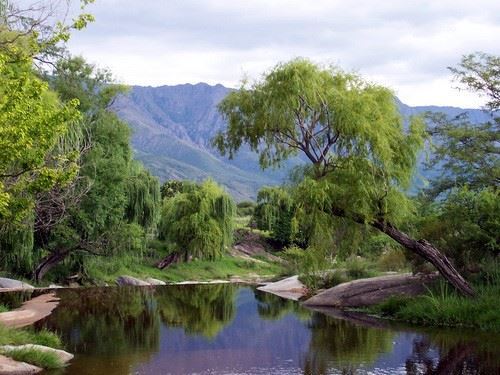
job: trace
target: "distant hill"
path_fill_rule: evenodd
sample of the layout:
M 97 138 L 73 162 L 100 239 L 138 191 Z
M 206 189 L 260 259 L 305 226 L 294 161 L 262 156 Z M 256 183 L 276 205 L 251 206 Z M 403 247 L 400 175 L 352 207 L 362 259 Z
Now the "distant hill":
M 202 82 L 196 85 L 188 84 L 171 86 L 151 87 L 133 86 L 129 94 L 118 98 L 114 105 L 114 110 L 125 121 L 129 123 L 133 131 L 132 143 L 137 159 L 141 160 L 149 169 L 163 181 L 169 179 L 190 179 L 200 181 L 210 176 L 226 187 L 236 200 L 254 199 L 260 186 L 280 184 L 286 177 L 288 171 L 292 166 L 300 163 L 300 159 L 296 158 L 288 163 L 283 169 L 272 169 L 264 171 L 259 168 L 257 155 L 246 149 L 241 150 L 233 161 L 222 157 L 210 145 L 210 141 L 217 131 L 225 127 L 225 123 L 217 111 L 216 105 L 232 90 L 221 85 L 211 86 Z M 477 109 L 469 110 L 451 107 L 410 107 L 398 101 L 402 115 L 407 116 L 427 111 L 438 111 L 454 116 L 467 111 L 474 122 L 486 121 L 487 117 L 485 113 Z

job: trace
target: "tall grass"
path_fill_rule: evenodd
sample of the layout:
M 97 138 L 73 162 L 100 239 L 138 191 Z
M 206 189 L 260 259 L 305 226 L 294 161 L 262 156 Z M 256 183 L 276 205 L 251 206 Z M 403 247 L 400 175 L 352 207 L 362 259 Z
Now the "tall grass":
M 33 348 L 21 348 L 6 350 L 0 348 L 0 353 L 5 355 L 17 361 L 24 362 L 46 369 L 56 369 L 64 367 L 64 363 L 60 360 L 58 356 L 54 353 L 41 351 Z
M 50 347 L 55 348 L 61 348 L 62 344 L 60 338 L 55 334 L 47 330 L 43 330 L 36 332 L 30 329 L 15 329 L 6 327 L 0 324 L 0 345 L 13 345 L 32 344 L 36 344 Z
M 423 296 L 412 298 L 392 298 L 379 305 L 370 308 L 369 311 L 378 314 L 414 324 L 433 326 L 464 327 L 475 328 L 487 331 L 500 332 L 500 283 L 492 282 L 475 286 L 477 294 L 476 298 L 467 298 L 458 294 L 447 284 L 443 282 Z

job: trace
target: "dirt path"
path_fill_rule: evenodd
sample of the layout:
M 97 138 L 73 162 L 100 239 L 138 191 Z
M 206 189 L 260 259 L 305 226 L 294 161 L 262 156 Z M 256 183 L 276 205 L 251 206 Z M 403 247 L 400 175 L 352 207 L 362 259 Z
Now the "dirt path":
M 56 308 L 59 303 L 59 300 L 54 293 L 47 293 L 34 298 L 26 302 L 19 308 L 8 312 L 0 313 L 0 323 L 8 327 L 20 328 L 21 327 L 29 326 L 51 314 L 52 311 Z

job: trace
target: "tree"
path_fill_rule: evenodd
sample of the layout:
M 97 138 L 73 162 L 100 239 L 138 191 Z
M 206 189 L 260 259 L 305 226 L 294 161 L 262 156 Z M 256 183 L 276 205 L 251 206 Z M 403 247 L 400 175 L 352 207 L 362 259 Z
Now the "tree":
M 448 68 L 454 75 L 455 80 L 467 89 L 487 98 L 485 110 L 489 112 L 491 119 L 485 123 L 479 124 L 472 124 L 465 113 L 453 119 L 449 119 L 443 114 L 428 114 L 431 125 L 430 132 L 433 138 L 433 155 L 427 167 L 440 170 L 439 177 L 432 180 L 430 187 L 427 192 L 430 198 L 449 193 L 454 188 L 467 185 L 469 189 L 478 191 L 488 187 L 498 188 L 500 184 L 500 118 L 497 113 L 500 108 L 500 57 L 481 53 L 477 53 L 463 56 L 458 66 Z
M 271 231 L 271 238 L 284 246 L 289 245 L 294 238 L 295 230 L 294 226 L 295 204 L 289 193 L 283 187 L 264 187 L 258 192 L 257 201 L 257 205 L 255 209 L 254 216 L 258 229 Z
M 410 185 L 418 153 L 424 141 L 424 124 L 417 118 L 413 118 L 406 133 L 403 129 L 402 120 L 395 103 L 393 93 L 384 87 L 366 82 L 356 75 L 343 72 L 337 68 L 324 69 L 304 59 L 297 59 L 277 66 L 259 82 L 249 86 L 244 84 L 240 89 L 229 94 L 219 105 L 219 109 L 228 122 L 228 127 L 214 138 L 214 144 L 222 153 L 231 156 L 245 143 L 253 150 L 259 152 L 261 166 L 279 165 L 281 161 L 300 152 L 310 161 L 311 167 L 297 188 L 303 200 L 301 205 L 309 205 L 328 214 L 357 224 L 368 225 L 386 234 L 405 247 L 432 263 L 444 277 L 464 295 L 474 296 L 473 290 L 445 256 L 431 244 L 424 240 L 417 241 L 397 227 L 412 215 L 412 202 L 404 192 Z
M 177 256 L 172 256 L 160 263 L 159 267 L 164 268 L 181 255 L 188 261 L 190 256 L 212 260 L 222 255 L 232 243 L 235 211 L 235 205 L 231 197 L 213 181 L 208 180 L 200 185 L 190 184 L 184 186 L 183 190 L 172 197 L 164 200 L 159 229 L 159 238 L 172 244 L 177 250 L 173 253 Z

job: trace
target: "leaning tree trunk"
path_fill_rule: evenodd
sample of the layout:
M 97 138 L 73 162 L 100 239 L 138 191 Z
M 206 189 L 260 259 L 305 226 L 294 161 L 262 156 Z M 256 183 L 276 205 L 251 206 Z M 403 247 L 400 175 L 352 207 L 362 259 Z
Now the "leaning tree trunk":
M 407 249 L 415 253 L 433 265 L 445 279 L 457 289 L 461 293 L 466 296 L 472 297 L 476 294 L 473 289 L 454 267 L 447 257 L 436 248 L 432 244 L 425 240 L 415 240 L 409 237 L 406 233 L 402 232 L 389 223 L 380 220 L 370 224 L 374 227 L 386 234 Z
M 68 250 L 64 251 L 55 252 L 50 254 L 44 258 L 42 260 L 35 269 L 34 274 L 35 281 L 38 283 L 42 280 L 46 273 L 52 269 L 55 266 L 65 259 L 70 252 L 71 251 Z
M 180 260 L 181 256 L 182 255 L 178 252 L 173 252 L 167 256 L 159 262 L 158 262 L 156 266 L 160 269 L 164 269 L 171 265 L 171 264 L 176 263 Z

